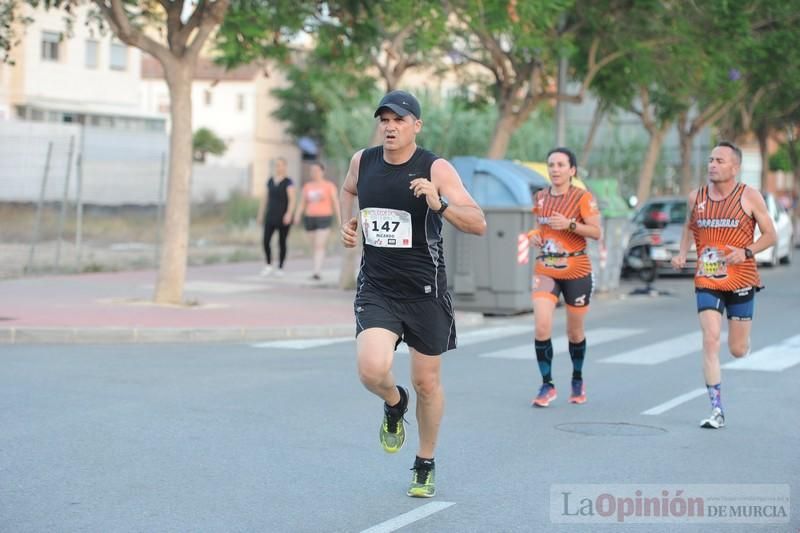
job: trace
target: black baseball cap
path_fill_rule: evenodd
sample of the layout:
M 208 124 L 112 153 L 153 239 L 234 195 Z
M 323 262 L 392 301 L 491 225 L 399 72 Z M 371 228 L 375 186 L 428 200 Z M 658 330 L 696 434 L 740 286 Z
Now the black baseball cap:
M 382 98 L 373 116 L 377 117 L 382 109 L 386 108 L 394 112 L 401 117 L 411 114 L 418 119 L 421 118 L 421 108 L 417 99 L 411 94 L 407 92 L 399 90 L 395 90 L 388 93 Z

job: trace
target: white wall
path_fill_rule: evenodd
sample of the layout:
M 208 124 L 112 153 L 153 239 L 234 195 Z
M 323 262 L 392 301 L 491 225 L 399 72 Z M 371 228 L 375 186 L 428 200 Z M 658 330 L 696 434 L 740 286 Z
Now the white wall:
M 759 190 L 761 189 L 761 178 L 762 162 L 760 152 L 756 149 L 745 149 L 742 150 L 742 161 L 740 175 L 740 181 Z
M 68 191 L 70 202 L 75 200 L 78 171 L 77 154 L 82 150 L 82 199 L 84 203 L 99 205 L 156 205 L 159 201 L 159 192 L 163 192 L 161 180 L 166 178 L 166 163 L 168 140 L 164 132 L 132 131 L 53 123 L 9 120 L 0 122 L 0 201 L 33 202 L 38 201 L 45 169 L 49 142 L 53 144 L 45 191 L 45 201 L 60 201 L 68 178 Z M 207 165 L 193 166 L 191 197 L 193 202 L 200 202 L 212 198 L 218 201 L 227 200 L 232 190 L 247 191 L 250 182 L 249 167 Z M 69 157 L 70 139 L 74 139 L 73 156 Z
M 77 111 L 82 110 L 104 113 L 139 114 L 140 105 L 141 53 L 138 49 L 127 47 L 127 65 L 124 71 L 111 69 L 109 65 L 112 38 L 109 31 L 105 37 L 85 25 L 87 7 L 75 9 L 78 15 L 73 27 L 73 35 L 60 43 L 59 62 L 41 60 L 41 41 L 43 31 L 65 32 L 64 13 L 56 9 L 46 10 L 28 8 L 27 12 L 33 19 L 33 23 L 27 27 L 25 37 L 20 45 L 24 58 L 19 67 L 24 69 L 22 90 L 25 100 L 48 104 L 54 108 Z M 86 40 L 91 38 L 99 41 L 97 69 L 86 68 Z
M 208 80 L 194 80 L 192 90 L 192 125 L 193 131 L 203 127 L 208 128 L 225 141 L 228 147 L 224 155 L 220 156 L 210 155 L 207 159 L 208 164 L 224 167 L 229 166 L 247 167 L 252 164 L 253 157 L 256 115 L 255 110 L 255 81 L 221 81 L 215 84 Z M 169 95 L 166 83 L 162 80 L 144 79 L 142 83 L 143 92 L 142 111 L 148 114 L 161 114 L 168 118 L 169 102 Z M 241 95 L 243 102 L 243 109 L 238 109 L 238 99 Z M 210 94 L 211 102 L 207 104 L 206 93 Z

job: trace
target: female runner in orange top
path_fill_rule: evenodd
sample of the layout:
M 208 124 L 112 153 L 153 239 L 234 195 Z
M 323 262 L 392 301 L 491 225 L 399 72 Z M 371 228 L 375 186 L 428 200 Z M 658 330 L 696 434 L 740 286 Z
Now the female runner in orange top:
M 549 188 L 537 192 L 533 210 L 538 230 L 531 232 L 531 241 L 539 250 L 536 260 L 532 295 L 535 321 L 535 349 L 543 383 L 531 405 L 546 408 L 557 396 L 551 373 L 553 350 L 551 339 L 553 314 L 560 295 L 563 294 L 567 310 L 567 331 L 570 355 L 573 365 L 570 402 L 580 404 L 586 401 L 582 370 L 586 347 L 584 328 L 584 316 L 588 309 L 593 288 L 592 266 L 586 251 L 586 238 L 600 239 L 602 233 L 600 213 L 591 193 L 572 185 L 571 181 L 577 172 L 576 156 L 568 148 L 555 148 L 548 153 L 547 162 L 551 184 Z

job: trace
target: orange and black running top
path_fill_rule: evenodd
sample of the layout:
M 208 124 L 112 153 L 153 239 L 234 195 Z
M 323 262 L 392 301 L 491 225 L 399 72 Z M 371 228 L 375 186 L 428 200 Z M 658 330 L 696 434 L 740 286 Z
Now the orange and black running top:
M 592 270 L 591 263 L 586 252 L 586 238 L 568 230 L 554 230 L 548 223 L 550 215 L 558 213 L 583 224 L 587 219 L 600 213 L 591 193 L 571 185 L 565 194 L 552 195 L 549 188 L 538 191 L 534 199 L 533 212 L 538 224 L 543 245 L 537 258 L 535 269 L 535 273 L 557 279 L 575 279 L 584 277 L 590 274 Z
M 707 185 L 700 188 L 690 215 L 690 227 L 694 236 L 698 257 L 695 279 L 695 287 L 726 291 L 731 291 L 751 287 L 760 287 L 760 281 L 756 266 L 755 259 L 748 259 L 739 264 L 730 265 L 725 262 L 725 254 L 729 252 L 728 246 L 743 248 L 752 244 L 754 240 L 755 222 L 754 218 L 746 213 L 742 206 L 742 198 L 746 185 L 739 183 L 733 191 L 724 199 L 717 201 L 710 199 Z

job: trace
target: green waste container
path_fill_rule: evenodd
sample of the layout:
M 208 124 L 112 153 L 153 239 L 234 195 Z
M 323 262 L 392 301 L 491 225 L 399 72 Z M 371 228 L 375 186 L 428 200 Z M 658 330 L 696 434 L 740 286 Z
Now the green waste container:
M 620 194 L 618 182 L 613 179 L 589 179 L 585 183 L 594 196 L 602 215 L 603 233 L 603 238 L 599 241 L 588 239 L 588 252 L 592 263 L 595 280 L 595 292 L 605 292 L 619 288 L 624 251 L 629 238 L 630 227 L 629 222 L 632 211 Z

